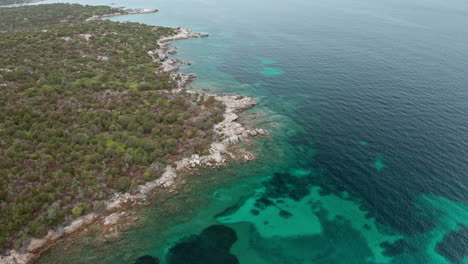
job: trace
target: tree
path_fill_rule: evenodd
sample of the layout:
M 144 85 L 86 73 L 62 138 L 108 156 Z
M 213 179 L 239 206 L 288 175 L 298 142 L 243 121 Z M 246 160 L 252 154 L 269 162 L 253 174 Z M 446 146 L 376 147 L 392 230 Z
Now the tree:
M 116 186 L 119 191 L 124 192 L 128 190 L 131 184 L 131 182 L 130 178 L 126 177 L 120 177 L 117 182 Z

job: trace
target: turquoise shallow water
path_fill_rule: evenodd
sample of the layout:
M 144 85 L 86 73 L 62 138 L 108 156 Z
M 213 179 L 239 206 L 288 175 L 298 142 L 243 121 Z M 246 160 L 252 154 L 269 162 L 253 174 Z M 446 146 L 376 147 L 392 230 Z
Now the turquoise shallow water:
M 179 195 L 143 210 L 139 227 L 128 232 L 117 242 L 102 244 L 93 235 L 75 245 L 54 249 L 38 263 L 134 263 L 137 258 L 146 255 L 157 257 L 164 263 L 237 263 L 319 263 L 468 263 L 468 114 L 468 28 L 468 3 L 456 0 L 396 0 L 264 1 L 194 1 L 115 1 L 117 6 L 160 9 L 160 13 L 119 17 L 113 19 L 176 27 L 180 26 L 211 33 L 209 38 L 178 41 L 174 43 L 180 51 L 175 57 L 193 62 L 181 71 L 197 73 L 199 77 L 193 85 L 195 89 L 209 88 L 214 92 L 240 93 L 257 97 L 258 105 L 253 109 L 261 116 L 248 122 L 271 130 L 272 137 L 255 141 L 258 160 L 191 176 Z M 82 0 L 76 2 L 91 4 L 112 4 L 110 0 L 91 1 Z

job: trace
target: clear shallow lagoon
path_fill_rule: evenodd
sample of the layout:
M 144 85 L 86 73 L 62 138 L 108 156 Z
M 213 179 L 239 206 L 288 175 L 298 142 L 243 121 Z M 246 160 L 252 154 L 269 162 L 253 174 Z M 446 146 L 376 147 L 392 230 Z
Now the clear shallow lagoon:
M 211 33 L 209 38 L 178 41 L 174 43 L 179 51 L 176 57 L 193 62 L 182 71 L 196 73 L 199 77 L 193 85 L 196 89 L 209 88 L 214 92 L 239 93 L 257 97 L 260 104 L 253 110 L 262 114 L 250 122 L 271 130 L 271 138 L 257 140 L 257 160 L 191 176 L 181 193 L 161 205 L 156 203 L 142 212 L 141 226 L 126 233 L 121 241 L 105 244 L 98 243 L 92 236 L 75 245 L 53 250 L 38 263 L 134 263 L 136 258 L 145 255 L 157 256 L 165 264 L 168 251 L 184 237 L 199 234 L 210 225 L 221 224 L 234 230 L 238 239 L 229 250 L 242 264 L 295 263 L 468 263 L 468 2 L 456 0 L 328 0 L 255 1 L 199 0 L 146 1 L 82 0 L 81 4 L 112 4 L 134 8 L 158 8 L 160 13 L 119 17 L 113 19 L 176 27 L 180 26 Z M 192 248 L 204 241 L 202 235 L 191 241 Z M 228 253 L 212 251 L 212 255 Z M 221 238 L 207 236 L 214 241 Z M 199 263 L 217 263 L 204 260 Z

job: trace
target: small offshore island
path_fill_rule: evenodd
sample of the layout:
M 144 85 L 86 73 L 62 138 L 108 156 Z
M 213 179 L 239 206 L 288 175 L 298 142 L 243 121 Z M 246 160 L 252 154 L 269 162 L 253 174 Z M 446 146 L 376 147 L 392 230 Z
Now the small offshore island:
M 156 190 L 172 187 L 178 174 L 202 167 L 218 167 L 233 159 L 250 161 L 255 158 L 251 152 L 230 146 L 254 136 L 268 134 L 266 130 L 244 127 L 238 120 L 237 114 L 255 106 L 255 99 L 238 95 L 209 95 L 186 90 L 195 75 L 175 73 L 180 62 L 167 57 L 176 52 L 167 42 L 173 40 L 207 36 L 207 33 L 194 33 L 188 30 L 157 27 L 135 23 L 122 23 L 98 19 L 114 15 L 155 12 L 156 10 L 128 10 L 103 6 L 85 6 L 73 4 L 49 4 L 17 7 L 0 8 L 0 157 L 0 263 L 31 263 L 55 241 L 93 223 L 100 223 L 107 228 L 125 221 L 124 208 L 147 204 L 148 197 Z M 17 1 L 2 0 L 0 4 L 18 4 Z

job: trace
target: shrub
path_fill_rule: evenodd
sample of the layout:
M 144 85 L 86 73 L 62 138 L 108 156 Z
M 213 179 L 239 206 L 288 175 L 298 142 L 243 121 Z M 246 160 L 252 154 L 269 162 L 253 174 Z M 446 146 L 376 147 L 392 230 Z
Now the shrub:
M 131 185 L 131 181 L 130 178 L 126 177 L 120 177 L 117 182 L 116 186 L 119 191 L 124 192 L 128 190 Z
M 81 216 L 82 215 L 83 215 L 86 210 L 86 206 L 84 205 L 78 205 L 80 206 L 75 206 L 72 210 L 72 214 L 77 217 Z

